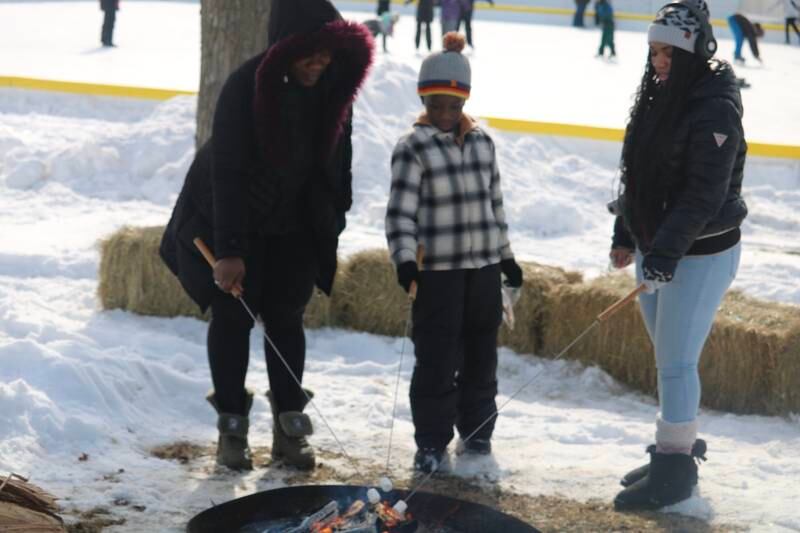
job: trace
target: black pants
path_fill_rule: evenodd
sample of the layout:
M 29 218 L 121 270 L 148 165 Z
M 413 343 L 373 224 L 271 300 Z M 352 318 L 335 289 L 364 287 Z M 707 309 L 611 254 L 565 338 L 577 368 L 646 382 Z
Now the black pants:
M 104 10 L 104 19 L 102 27 L 101 36 L 101 43 L 105 45 L 109 45 L 113 44 L 113 32 L 115 23 L 116 13 L 116 9 Z
M 306 306 L 312 295 L 318 268 L 311 239 L 303 233 L 266 238 L 262 246 L 247 259 L 244 287 L 245 301 L 254 313 L 260 314 L 267 332 L 297 377 L 302 380 L 305 358 L 305 338 L 303 326 L 303 316 Z M 241 303 L 219 290 L 211 303 L 212 317 L 209 325 L 207 345 L 211 374 L 217 402 L 222 412 L 243 414 L 245 407 L 245 380 L 249 359 L 250 332 L 254 324 Z M 299 410 L 306 404 L 305 397 L 273 349 L 264 338 L 264 347 L 270 387 L 280 412 Z
M 473 438 L 490 438 L 494 430 L 497 387 L 497 333 L 502 320 L 502 308 L 499 265 L 493 265 L 479 270 L 425 271 L 420 273 L 418 296 L 414 303 L 412 320 L 416 362 L 411 381 L 410 398 L 417 447 L 444 449 L 454 436 L 454 424 L 462 437 L 467 437 L 486 420 L 490 419 Z
M 785 20 L 785 40 L 786 44 L 790 44 L 790 38 L 789 31 L 790 25 L 794 30 L 800 39 L 800 31 L 796 23 L 798 18 L 794 17 L 787 17 Z
M 432 47 L 432 39 L 430 22 L 423 22 L 417 21 L 415 41 L 415 45 L 418 50 L 420 44 L 422 27 L 423 23 L 426 27 L 426 41 L 428 50 L 430 51 Z
M 460 31 L 461 23 L 464 22 L 465 28 L 466 38 L 467 44 L 471 47 L 473 47 L 472 32 L 472 28 L 471 24 L 473 15 L 473 10 L 467 10 L 462 12 L 457 26 L 456 31 Z

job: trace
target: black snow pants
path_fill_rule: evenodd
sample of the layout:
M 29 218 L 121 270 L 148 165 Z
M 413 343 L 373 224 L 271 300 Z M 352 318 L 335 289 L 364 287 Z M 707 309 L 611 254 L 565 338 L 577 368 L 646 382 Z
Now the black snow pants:
M 246 274 L 244 284 L 244 299 L 253 312 L 262 318 L 266 331 L 298 378 L 302 380 L 305 358 L 305 340 L 303 321 L 305 308 L 312 295 L 318 268 L 312 239 L 306 233 L 267 237 L 246 261 Z M 245 414 L 245 379 L 249 361 L 250 333 L 254 324 L 241 303 L 228 294 L 218 291 L 211 303 L 212 317 L 209 326 L 207 344 L 210 367 L 216 399 L 222 412 Z M 270 387 L 280 412 L 301 410 L 306 403 L 305 397 L 271 346 L 263 338 Z
M 113 33 L 116 16 L 116 9 L 104 10 L 104 19 L 101 32 L 101 43 L 104 45 L 109 46 L 113 44 Z
M 416 361 L 410 388 L 410 397 L 416 444 L 420 448 L 432 448 L 443 450 L 454 437 L 454 424 L 462 437 L 467 437 L 488 418 L 492 418 L 473 438 L 489 439 L 494 431 L 497 387 L 497 333 L 502 320 L 502 303 L 499 264 L 478 269 L 445 271 L 424 271 L 420 273 L 418 294 L 413 306 L 412 319 Z

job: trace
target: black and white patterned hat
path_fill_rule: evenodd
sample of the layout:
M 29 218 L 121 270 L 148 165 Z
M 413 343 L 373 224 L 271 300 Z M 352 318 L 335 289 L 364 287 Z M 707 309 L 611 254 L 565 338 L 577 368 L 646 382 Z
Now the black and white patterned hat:
M 667 5 L 659 10 L 655 19 L 648 29 L 648 43 L 657 42 L 668 44 L 690 52 L 694 53 L 698 34 L 702 28 L 701 21 L 686 7 L 678 5 Z M 684 3 L 691 3 L 698 11 L 703 12 L 708 18 L 709 14 L 708 6 L 705 0 L 683 0 Z

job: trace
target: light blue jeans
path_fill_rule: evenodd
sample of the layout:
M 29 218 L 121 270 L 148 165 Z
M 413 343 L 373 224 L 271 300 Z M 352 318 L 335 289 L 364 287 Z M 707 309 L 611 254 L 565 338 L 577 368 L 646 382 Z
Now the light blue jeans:
M 699 256 L 687 256 L 680 260 L 672 281 L 651 295 L 640 294 L 640 309 L 655 351 L 658 379 L 659 401 L 662 419 L 670 423 L 692 422 L 695 418 L 699 407 L 701 391 L 698 364 L 703 347 L 709 334 L 722 299 L 735 277 L 738 269 L 741 252 L 741 242 L 733 247 L 718 254 Z M 642 283 L 642 255 L 636 250 L 636 272 L 637 282 Z

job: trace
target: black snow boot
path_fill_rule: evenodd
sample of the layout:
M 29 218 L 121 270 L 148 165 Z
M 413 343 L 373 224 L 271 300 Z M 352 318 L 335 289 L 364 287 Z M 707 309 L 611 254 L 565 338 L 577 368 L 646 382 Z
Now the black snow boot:
M 271 454 L 273 460 L 281 460 L 288 465 L 304 470 L 312 470 L 315 466 L 315 454 L 313 449 L 305 438 L 313 433 L 313 428 L 310 418 L 301 411 L 287 411 L 279 413 L 271 391 L 266 392 L 272 411 L 273 419 L 273 442 Z M 304 389 L 309 397 L 313 397 L 313 392 Z
M 446 449 L 442 450 L 434 448 L 419 448 L 415 454 L 414 461 L 414 470 L 420 473 L 428 474 L 434 472 L 448 472 L 450 469 L 449 460 L 449 456 Z
M 689 498 L 697 481 L 697 466 L 693 457 L 686 454 L 663 454 L 654 451 L 651 455 L 648 473 L 642 478 L 619 493 L 614 500 L 614 506 L 617 511 L 632 510 L 653 510 L 678 503 Z
M 621 486 L 627 487 L 646 476 L 649 470 L 649 463 L 637 468 L 627 473 L 620 481 Z M 702 461 L 708 460 L 705 455 L 707 450 L 706 442 L 702 439 L 696 439 L 691 450 L 691 456 L 697 460 L 698 464 Z M 656 445 L 652 444 L 645 449 L 647 453 L 652 455 L 656 450 Z M 696 485 L 698 481 L 695 476 L 693 484 Z
M 243 415 L 232 413 L 220 412 L 213 390 L 206 398 L 218 413 L 217 426 L 219 433 L 216 460 L 217 464 L 235 470 L 252 470 L 253 466 L 248 441 L 249 420 L 248 415 L 253 403 L 253 392 L 246 390 L 245 411 Z
M 490 455 L 492 451 L 491 440 L 489 439 L 473 438 L 465 442 L 463 439 L 459 439 L 456 449 L 456 454 L 461 455 L 465 454 L 470 455 Z

